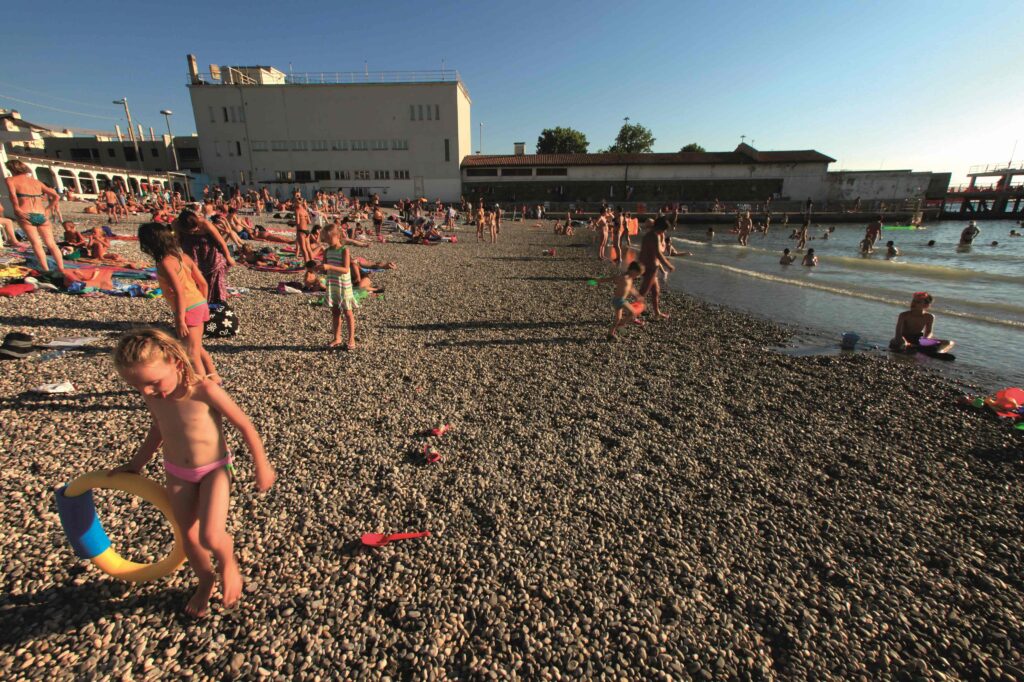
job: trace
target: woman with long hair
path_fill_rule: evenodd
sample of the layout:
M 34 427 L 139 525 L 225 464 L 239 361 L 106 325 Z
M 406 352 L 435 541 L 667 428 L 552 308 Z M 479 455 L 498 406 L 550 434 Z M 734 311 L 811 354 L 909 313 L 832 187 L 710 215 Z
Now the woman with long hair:
M 227 268 L 236 264 L 228 249 L 227 244 L 217 228 L 210 222 L 189 209 L 185 209 L 179 215 L 174 224 L 183 252 L 196 263 L 209 286 L 207 299 L 209 303 L 225 303 L 227 299 Z
M 27 235 L 33 250 L 42 270 L 49 270 L 46 255 L 46 248 L 50 252 L 60 273 L 64 275 L 64 264 L 60 249 L 54 238 L 50 216 L 55 210 L 60 199 L 57 192 L 32 176 L 31 169 L 23 162 L 14 158 L 5 163 L 12 176 L 5 178 L 15 216 L 23 232 Z

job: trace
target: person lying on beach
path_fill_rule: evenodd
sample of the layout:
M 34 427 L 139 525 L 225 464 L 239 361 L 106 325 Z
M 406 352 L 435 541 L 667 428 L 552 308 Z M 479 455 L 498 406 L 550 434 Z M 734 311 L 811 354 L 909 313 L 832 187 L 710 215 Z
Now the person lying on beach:
M 326 287 L 321 283 L 319 275 L 320 267 L 320 263 L 314 259 L 305 263 L 305 270 L 303 274 L 303 280 L 300 282 L 288 281 L 282 282 L 278 285 L 279 290 L 283 287 L 287 287 L 299 290 L 305 292 L 321 292 L 326 291 Z
M 122 379 L 141 394 L 151 417 L 150 430 L 130 461 L 111 472 L 139 474 L 162 446 L 167 491 L 174 517 L 182 531 L 182 541 L 189 566 L 198 578 L 198 587 L 186 604 L 185 611 L 194 618 L 206 615 L 216 584 L 220 580 L 224 607 L 232 607 L 243 594 L 243 580 L 234 551 L 233 539 L 225 531 L 234 468 L 222 426 L 224 419 L 239 431 L 253 459 L 256 489 L 263 493 L 273 485 L 277 475 L 266 457 L 263 442 L 251 421 L 225 391 L 212 380 L 198 375 L 182 345 L 165 332 L 154 328 L 126 333 L 119 341 L 114 353 L 114 365 Z
M 894 350 L 903 350 L 922 347 L 920 341 L 924 339 L 932 339 L 935 319 L 934 315 L 928 311 L 933 301 L 932 296 L 926 292 L 915 292 L 912 297 L 910 310 L 902 312 L 898 317 L 894 338 L 890 342 L 890 348 Z M 935 352 L 944 353 L 953 347 L 954 341 L 938 340 L 938 344 L 933 346 Z
M 0 245 L 3 245 L 3 236 L 5 236 L 9 247 L 17 247 L 22 245 L 16 234 L 14 221 L 4 217 L 4 212 L 2 204 L 0 204 L 0 227 L 4 231 L 0 238 Z
M 814 267 L 818 265 L 818 259 L 815 253 L 813 247 L 812 249 L 808 249 L 806 254 L 802 260 L 802 265 L 809 267 Z
M 634 261 L 624 272 L 596 280 L 600 283 L 607 282 L 614 282 L 614 288 L 612 302 L 612 307 L 614 312 L 613 323 L 607 335 L 608 340 L 613 341 L 617 339 L 617 331 L 623 326 L 638 319 L 631 304 L 631 298 L 638 294 L 634 286 L 636 278 L 645 275 L 645 268 L 641 263 Z
M 273 233 L 269 231 L 263 225 L 256 225 L 253 230 L 251 235 L 253 239 L 263 241 L 286 244 L 294 244 L 295 240 L 284 237 Z
M 900 250 L 895 246 L 894 241 L 888 241 L 886 245 L 887 249 L 886 254 L 886 259 L 891 259 L 900 256 Z
M 792 255 L 789 248 L 784 248 L 783 253 L 780 259 L 779 264 L 786 266 L 791 265 L 796 259 L 796 257 Z
M 235 255 L 238 260 L 250 265 L 254 265 L 272 267 L 280 265 L 280 257 L 269 247 L 260 248 L 257 252 L 251 245 L 242 243 L 244 244 L 236 250 Z

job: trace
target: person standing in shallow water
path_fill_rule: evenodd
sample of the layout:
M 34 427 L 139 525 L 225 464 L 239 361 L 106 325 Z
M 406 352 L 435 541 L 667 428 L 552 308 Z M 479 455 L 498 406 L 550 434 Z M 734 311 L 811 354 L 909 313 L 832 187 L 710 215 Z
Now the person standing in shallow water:
M 645 268 L 640 288 L 640 294 L 645 298 L 650 295 L 652 300 L 652 309 L 655 316 L 666 319 L 670 316 L 660 310 L 660 286 L 657 276 L 659 265 L 671 272 L 675 270 L 674 265 L 665 257 L 662 247 L 662 235 L 668 228 L 668 219 L 662 216 L 648 226 L 647 232 L 643 236 L 637 261 Z

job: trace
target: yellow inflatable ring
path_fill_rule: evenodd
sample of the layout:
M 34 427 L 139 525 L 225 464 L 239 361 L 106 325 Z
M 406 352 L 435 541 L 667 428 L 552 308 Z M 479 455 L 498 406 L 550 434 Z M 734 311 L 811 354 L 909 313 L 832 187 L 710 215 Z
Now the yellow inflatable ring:
M 105 469 L 85 474 L 55 491 L 58 513 L 67 538 L 78 556 L 92 561 L 96 566 L 113 577 L 133 582 L 142 582 L 162 578 L 174 572 L 185 560 L 181 531 L 174 519 L 168 495 L 164 487 L 152 480 L 136 474 L 120 473 L 112 475 Z M 140 564 L 123 558 L 113 548 L 96 512 L 92 494 L 92 489 L 108 489 L 121 491 L 137 496 L 157 507 L 171 524 L 174 537 L 174 545 L 169 555 L 156 563 Z

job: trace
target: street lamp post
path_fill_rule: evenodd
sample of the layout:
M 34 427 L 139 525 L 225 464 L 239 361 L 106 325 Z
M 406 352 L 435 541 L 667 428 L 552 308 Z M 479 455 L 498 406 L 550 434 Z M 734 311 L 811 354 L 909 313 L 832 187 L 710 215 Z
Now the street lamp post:
M 135 134 L 128 104 L 127 98 L 123 97 L 122 99 L 113 101 L 112 103 L 118 105 L 123 105 L 127 118 L 129 135 L 133 143 L 138 163 L 140 170 L 144 170 L 141 153 L 139 147 L 137 138 Z
M 174 112 L 170 110 L 167 109 L 159 111 L 165 118 L 173 161 L 175 172 L 180 170 L 175 148 L 173 135 L 171 131 L 170 121 L 170 117 Z

